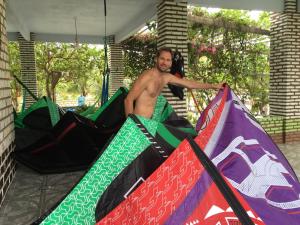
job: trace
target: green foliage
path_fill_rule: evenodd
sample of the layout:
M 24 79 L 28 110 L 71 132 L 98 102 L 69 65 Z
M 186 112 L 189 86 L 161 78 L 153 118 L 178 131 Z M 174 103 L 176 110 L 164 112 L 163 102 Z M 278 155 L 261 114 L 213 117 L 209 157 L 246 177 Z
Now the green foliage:
M 8 47 L 9 62 L 10 70 L 11 74 L 14 75 L 20 79 L 21 79 L 21 67 L 19 50 L 19 46 L 17 42 L 9 42 Z M 18 97 L 21 97 L 22 92 L 22 88 L 20 84 L 14 79 L 13 78 L 11 82 L 12 94 L 12 101 L 15 108 L 17 109 L 19 104 L 18 99 Z
M 268 28 L 268 14 L 264 13 L 257 22 L 251 20 L 249 15 L 245 11 L 229 10 L 222 10 L 209 16 L 211 18 L 226 22 L 233 22 L 237 25 L 235 30 L 229 30 L 223 27 L 219 28 L 205 26 L 193 23 L 190 24 L 188 34 L 191 41 L 189 45 L 189 57 L 188 61 L 189 65 L 188 76 L 192 79 L 199 80 L 203 82 L 213 83 L 226 82 L 244 99 L 251 99 L 253 113 L 264 114 L 263 109 L 268 102 L 269 65 L 269 38 L 255 34 L 242 32 L 240 28 L 245 25 L 252 26 L 260 26 L 261 21 L 263 28 Z M 197 8 L 193 10 L 193 14 L 197 15 L 206 13 Z M 196 99 L 200 99 L 207 95 L 206 99 L 210 97 L 210 92 L 201 92 L 201 97 Z M 205 103 L 200 100 L 199 104 L 202 105 Z
M 269 12 L 262 12 L 259 16 L 259 18 L 257 24 L 263 29 L 267 29 L 269 30 L 271 26 L 270 16 Z
M 247 11 L 227 10 L 221 10 L 216 13 L 208 13 L 204 8 L 191 8 L 192 15 L 206 16 L 226 22 L 233 22 L 237 24 L 236 30 L 228 30 L 224 28 L 214 28 L 192 23 L 188 25 L 189 52 L 187 76 L 192 79 L 212 83 L 226 82 L 245 100 L 251 100 L 253 106 L 252 110 L 261 115 L 265 106 L 268 102 L 269 64 L 269 45 L 267 38 L 254 34 L 241 32 L 240 27 L 244 25 L 258 26 L 264 29 L 270 29 L 269 14 L 265 12 L 260 14 L 258 21 L 252 21 Z M 55 97 L 55 91 L 61 95 L 71 94 L 75 96 L 89 93 L 99 97 L 101 91 L 102 76 L 104 64 L 104 51 L 85 45 L 81 45 L 76 48 L 70 44 L 54 43 L 36 43 L 35 49 L 39 94 Z M 124 56 L 125 77 L 133 80 L 146 69 L 153 66 L 157 46 L 156 37 L 157 33 L 155 20 L 146 25 L 151 31 L 144 35 L 136 35 L 123 42 Z M 20 64 L 18 43 L 9 43 L 10 69 L 15 75 L 20 76 Z M 199 105 L 204 107 L 213 92 L 195 92 L 196 98 L 200 100 Z M 13 93 L 13 98 L 20 95 L 20 87 L 12 81 Z
M 38 91 L 45 93 L 55 101 L 55 89 L 60 93 L 68 92 L 81 94 L 85 96 L 93 90 L 98 93 L 102 80 L 102 76 L 104 61 L 103 51 L 91 47 L 85 44 L 74 47 L 70 44 L 60 43 L 36 43 L 36 58 L 37 72 L 40 90 Z
M 156 39 L 154 34 L 150 33 L 145 35 L 134 36 L 124 41 L 122 44 L 124 52 L 124 70 L 125 77 L 133 80 L 145 70 L 151 68 L 154 64 L 154 60 L 156 52 L 157 45 L 156 43 Z
M 252 102 L 252 112 L 259 114 L 264 114 L 264 108 L 268 103 L 269 67 L 269 41 L 268 37 L 241 31 L 243 26 L 250 26 L 259 27 L 263 29 L 270 29 L 269 13 L 265 12 L 261 13 L 257 21 L 252 20 L 248 12 L 240 10 L 221 10 L 215 13 L 210 13 L 203 8 L 193 7 L 189 9 L 193 15 L 209 17 L 225 24 L 227 23 L 236 24 L 236 28 L 228 30 L 225 26 L 219 28 L 206 26 L 193 23 L 189 23 L 188 30 L 188 35 L 189 43 L 188 48 L 189 52 L 187 78 L 210 83 L 217 83 L 224 82 L 228 83 L 243 100 Z M 134 36 L 124 42 L 123 46 L 125 50 L 125 77 L 129 78 L 133 80 L 144 70 L 153 66 L 156 49 L 156 23 L 149 23 L 148 26 L 151 31 L 148 35 L 140 35 Z M 204 108 L 211 97 L 216 92 L 210 91 L 200 91 L 194 93 L 199 102 L 200 107 Z
M 197 121 L 198 118 L 195 117 L 193 112 L 188 111 L 187 114 L 187 120 L 195 127 L 196 127 Z
M 104 65 L 104 51 L 93 46 L 90 46 L 85 44 L 75 47 L 71 44 L 59 43 L 41 43 L 37 42 L 35 46 L 38 89 L 39 96 L 46 95 L 54 100 L 55 100 L 56 91 L 60 97 L 72 96 L 77 99 L 80 94 L 85 95 L 90 94 L 96 96 L 95 100 L 100 96 L 102 83 L 102 76 Z M 18 43 L 16 42 L 9 42 L 8 48 L 10 60 L 10 72 L 21 79 L 21 67 Z M 17 97 L 22 96 L 20 84 L 19 86 L 14 79 L 11 83 L 12 89 L 12 98 L 15 106 L 17 107 L 18 105 Z

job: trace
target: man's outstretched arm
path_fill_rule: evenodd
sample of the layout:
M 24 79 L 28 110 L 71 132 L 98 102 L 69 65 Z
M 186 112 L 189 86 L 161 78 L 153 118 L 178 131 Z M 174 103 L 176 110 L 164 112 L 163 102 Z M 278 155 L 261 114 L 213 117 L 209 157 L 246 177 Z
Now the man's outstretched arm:
M 223 88 L 223 84 L 218 84 L 202 83 L 197 81 L 184 79 L 184 78 L 182 79 L 172 75 L 167 75 L 168 77 L 168 83 L 183 87 L 190 89 L 218 89 Z

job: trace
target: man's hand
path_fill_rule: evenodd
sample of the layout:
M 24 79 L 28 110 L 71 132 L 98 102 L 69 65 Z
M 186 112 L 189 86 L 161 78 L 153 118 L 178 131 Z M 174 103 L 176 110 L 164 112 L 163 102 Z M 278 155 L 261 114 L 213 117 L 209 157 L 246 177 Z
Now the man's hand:
M 212 89 L 217 89 L 215 90 L 224 89 L 224 84 L 222 83 L 218 84 L 212 84 Z

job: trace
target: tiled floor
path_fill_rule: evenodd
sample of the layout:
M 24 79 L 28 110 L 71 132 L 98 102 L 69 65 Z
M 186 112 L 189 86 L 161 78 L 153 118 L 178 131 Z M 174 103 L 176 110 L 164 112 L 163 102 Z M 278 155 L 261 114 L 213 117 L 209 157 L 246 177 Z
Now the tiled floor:
M 40 175 L 27 168 L 18 165 L 16 176 L 12 184 L 0 209 L 0 225 L 24 225 L 29 224 L 36 220 L 41 215 L 42 215 L 58 201 L 62 197 L 67 193 L 70 189 L 82 176 L 82 172 L 52 175 Z M 290 162 L 299 178 L 300 178 L 300 143 L 295 143 L 291 144 L 279 145 L 279 147 L 283 152 Z
M 291 143 L 289 144 L 284 144 L 278 145 L 278 146 L 284 154 L 293 168 L 295 172 L 298 177 L 299 181 L 300 179 L 300 143 Z
M 23 225 L 30 224 L 35 221 L 38 217 L 42 215 L 67 193 L 70 189 L 82 176 L 82 172 L 76 172 L 63 174 L 49 175 L 40 175 L 25 167 L 20 165 L 18 165 L 16 176 L 12 184 L 0 209 L 0 225 Z

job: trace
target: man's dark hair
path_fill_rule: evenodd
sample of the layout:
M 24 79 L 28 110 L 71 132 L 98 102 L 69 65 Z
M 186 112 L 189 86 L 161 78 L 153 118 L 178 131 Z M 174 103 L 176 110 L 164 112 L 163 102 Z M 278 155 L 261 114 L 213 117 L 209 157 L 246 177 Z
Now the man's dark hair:
M 162 52 L 169 52 L 173 58 L 173 53 L 171 48 L 167 47 L 162 47 L 159 49 L 158 50 L 156 54 L 157 59 L 158 58 Z

